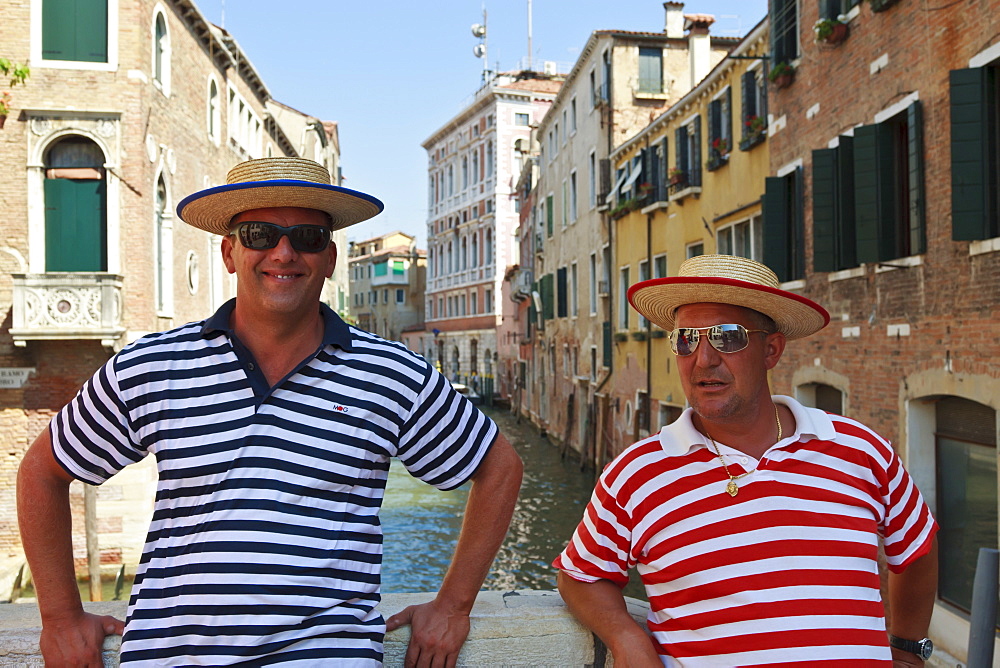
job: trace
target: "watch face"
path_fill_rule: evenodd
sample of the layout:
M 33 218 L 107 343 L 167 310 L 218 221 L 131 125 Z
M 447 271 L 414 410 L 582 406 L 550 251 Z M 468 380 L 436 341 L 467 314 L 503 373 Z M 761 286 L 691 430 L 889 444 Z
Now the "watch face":
M 928 660 L 931 656 L 934 648 L 931 639 L 923 639 L 919 643 L 921 650 L 918 655 L 924 660 Z

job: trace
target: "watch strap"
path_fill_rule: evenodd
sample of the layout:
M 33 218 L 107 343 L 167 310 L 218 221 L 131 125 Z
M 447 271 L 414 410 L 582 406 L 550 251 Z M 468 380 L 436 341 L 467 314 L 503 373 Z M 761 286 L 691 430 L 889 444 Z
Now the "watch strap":
M 932 647 L 929 640 L 925 638 L 918 641 L 910 640 L 902 638 L 889 634 L 889 644 L 893 647 L 913 654 L 924 659 L 929 658 L 929 654 L 927 651 L 929 645 Z

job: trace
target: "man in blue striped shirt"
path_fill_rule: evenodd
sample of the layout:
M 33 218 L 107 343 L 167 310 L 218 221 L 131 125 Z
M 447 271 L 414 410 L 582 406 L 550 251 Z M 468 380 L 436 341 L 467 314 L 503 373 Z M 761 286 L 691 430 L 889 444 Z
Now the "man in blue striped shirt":
M 508 527 L 521 479 L 521 460 L 495 426 L 423 359 L 400 346 L 348 325 L 318 300 L 325 279 L 331 276 L 338 256 L 329 233 L 380 213 L 381 201 L 331 184 L 325 168 L 305 159 L 271 158 L 241 163 L 230 172 L 228 184 L 196 193 L 179 203 L 178 215 L 189 224 L 223 236 L 222 253 L 226 269 L 237 276 L 237 296 L 207 320 L 141 338 L 113 357 L 54 419 L 25 455 L 18 477 L 19 521 L 43 620 L 41 648 L 49 665 L 99 665 L 103 636 L 123 632 L 122 665 L 380 665 L 385 629 L 412 624 L 407 665 L 453 665 L 469 630 L 469 612 Z M 73 573 L 68 486 L 73 479 L 97 485 L 152 452 L 160 473 L 153 515 L 125 622 L 83 612 Z M 406 609 L 385 622 L 378 611 L 382 536 L 378 519 L 390 458 L 397 457 L 411 474 L 444 490 L 472 481 L 465 521 L 450 568 L 434 601 Z

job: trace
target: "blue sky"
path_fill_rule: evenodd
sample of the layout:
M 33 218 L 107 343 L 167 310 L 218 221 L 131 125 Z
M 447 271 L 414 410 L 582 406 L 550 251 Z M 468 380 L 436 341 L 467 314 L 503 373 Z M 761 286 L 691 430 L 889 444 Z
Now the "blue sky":
M 483 22 L 482 0 L 438 0 L 434 3 L 396 0 L 196 0 L 204 16 L 233 34 L 277 100 L 318 118 L 338 121 L 345 185 L 378 196 L 386 205 L 384 213 L 349 230 L 349 239 L 362 239 L 396 230 L 416 235 L 422 248 L 426 240 L 426 154 L 420 143 L 459 112 L 481 84 L 483 62 L 471 53 L 478 40 L 471 35 L 471 24 Z M 567 72 L 592 31 L 603 29 L 662 31 L 665 22 L 662 0 L 532 0 L 532 60 L 555 60 Z M 527 57 L 527 0 L 486 3 L 490 69 L 511 70 Z M 766 15 L 768 0 L 703 0 L 686 2 L 684 13 L 714 14 L 713 35 L 742 36 Z

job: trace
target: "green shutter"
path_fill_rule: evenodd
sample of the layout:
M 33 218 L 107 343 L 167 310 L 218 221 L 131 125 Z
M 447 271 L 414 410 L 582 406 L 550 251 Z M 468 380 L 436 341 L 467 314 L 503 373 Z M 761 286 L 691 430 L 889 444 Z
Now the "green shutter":
M 374 276 L 378 277 L 387 276 L 388 274 L 388 262 L 382 262 L 380 263 L 374 264 Z
M 610 321 L 604 321 L 602 325 L 603 360 L 603 366 L 610 368 L 613 360 L 612 325 Z
M 90 62 L 108 62 L 108 5 L 107 0 L 77 0 L 76 33 L 77 56 L 75 60 Z
M 699 115 L 693 120 L 694 134 L 692 145 L 693 149 L 691 159 L 691 168 L 688 183 L 699 187 L 702 183 L 701 177 L 702 163 L 702 157 L 701 153 L 702 149 L 702 129 L 701 116 Z
M 812 151 L 813 172 L 812 176 L 813 196 L 813 267 L 815 272 L 824 272 L 835 271 L 842 268 L 839 264 L 836 251 L 837 247 L 837 149 L 821 149 Z
M 43 0 L 42 9 L 42 51 L 44 59 L 91 62 L 108 62 L 108 0 Z
M 106 236 L 105 210 L 106 206 L 106 188 L 103 180 L 46 179 L 44 183 L 45 205 L 46 272 L 97 272 L 106 270 L 105 240 Z
M 997 183 L 997 174 L 989 153 L 999 145 L 994 128 L 997 103 L 995 92 L 995 70 L 989 67 L 950 71 L 952 240 L 963 241 L 990 238 L 999 235 L 995 189 L 991 185 Z
M 553 224 L 554 219 L 553 208 L 553 196 L 549 194 L 546 198 L 546 215 L 547 235 L 550 239 L 553 235 L 553 231 L 554 227 Z
M 840 136 L 837 151 L 837 188 L 837 211 L 838 231 L 836 237 L 839 249 L 838 256 L 841 269 L 858 265 L 856 240 L 855 205 L 854 138 L 847 136 Z
M 540 283 L 540 293 L 542 301 L 542 314 L 543 320 L 551 320 L 554 316 L 554 277 L 552 273 L 542 276 Z
M 854 137 L 855 209 L 857 256 L 859 262 L 867 263 L 876 262 L 880 259 L 879 252 L 879 214 L 878 159 L 877 126 L 862 126 L 855 129 Z
M 923 254 L 926 250 L 925 237 L 925 205 L 924 172 L 922 107 L 919 100 L 912 103 L 907 110 L 907 146 L 909 174 L 907 179 L 908 187 L 909 230 L 904 232 L 909 234 L 909 255 Z
M 405 265 L 404 261 L 398 260 L 393 260 L 392 265 L 392 273 L 395 275 L 405 275 Z
M 762 202 L 763 238 L 763 255 L 764 263 L 773 270 L 781 281 L 788 281 L 790 275 L 788 223 L 791 213 L 789 205 L 791 195 L 789 186 L 791 182 L 785 177 L 767 177 L 765 181 L 765 191 Z

